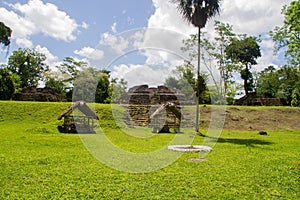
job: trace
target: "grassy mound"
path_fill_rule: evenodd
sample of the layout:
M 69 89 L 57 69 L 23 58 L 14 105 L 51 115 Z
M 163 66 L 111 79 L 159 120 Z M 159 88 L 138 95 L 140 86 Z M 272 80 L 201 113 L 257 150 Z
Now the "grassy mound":
M 300 194 L 299 187 L 300 165 L 300 130 L 284 130 L 268 131 L 268 136 L 259 136 L 256 131 L 223 131 L 213 151 L 206 157 L 207 161 L 199 163 L 193 162 L 187 162 L 188 158 L 198 158 L 198 153 L 185 153 L 178 160 L 167 167 L 154 172 L 135 174 L 127 173 L 110 168 L 93 157 L 84 146 L 78 134 L 61 134 L 57 131 L 57 127 L 61 122 L 57 120 L 58 115 L 71 103 L 6 102 L 1 100 L 0 105 L 0 199 L 156 199 L 297 199 Z M 96 110 L 100 120 L 100 124 L 111 141 L 121 148 L 136 152 L 152 151 L 168 144 L 175 134 L 155 134 L 149 138 L 135 137 L 124 133 L 118 126 L 125 128 L 124 124 L 116 124 L 109 105 L 96 105 Z M 202 145 L 204 137 L 192 134 L 192 130 L 186 129 L 182 136 L 194 137 L 194 144 Z M 147 130 L 125 129 L 134 135 Z M 123 115 L 121 107 L 116 114 Z

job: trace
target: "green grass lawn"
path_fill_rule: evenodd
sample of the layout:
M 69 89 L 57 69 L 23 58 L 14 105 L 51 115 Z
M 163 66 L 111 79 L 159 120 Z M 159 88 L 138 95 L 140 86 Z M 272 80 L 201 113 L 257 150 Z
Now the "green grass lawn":
M 268 136 L 259 136 L 257 132 L 223 131 L 212 152 L 207 155 L 207 162 L 188 162 L 188 158 L 198 157 L 198 153 L 185 153 L 177 161 L 166 167 L 150 173 L 127 173 L 110 168 L 93 157 L 83 144 L 78 134 L 61 134 L 57 131 L 57 127 L 61 122 L 56 120 L 59 115 L 70 103 L 6 102 L 1 100 L 0 108 L 0 199 L 296 199 L 300 198 L 300 131 L 268 131 Z M 149 152 L 167 145 L 175 134 L 161 134 L 149 135 L 147 131 L 151 132 L 151 129 L 119 129 L 112 118 L 109 105 L 96 105 L 96 111 L 100 118 L 100 124 L 109 139 L 121 148 L 134 152 Z M 204 137 L 192 134 L 192 130 L 185 129 L 181 137 L 195 137 L 193 143 L 201 145 Z M 138 138 L 129 135 L 141 134 Z M 131 134 L 125 134 L 122 130 Z

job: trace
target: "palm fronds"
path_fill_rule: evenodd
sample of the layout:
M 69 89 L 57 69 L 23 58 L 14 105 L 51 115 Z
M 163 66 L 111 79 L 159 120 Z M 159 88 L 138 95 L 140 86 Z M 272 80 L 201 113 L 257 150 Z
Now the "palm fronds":
M 205 27 L 205 25 L 208 19 L 209 19 L 220 12 L 220 0 L 173 0 L 171 1 L 179 5 L 177 7 L 182 16 L 188 23 L 192 23 L 195 26 L 201 28 Z

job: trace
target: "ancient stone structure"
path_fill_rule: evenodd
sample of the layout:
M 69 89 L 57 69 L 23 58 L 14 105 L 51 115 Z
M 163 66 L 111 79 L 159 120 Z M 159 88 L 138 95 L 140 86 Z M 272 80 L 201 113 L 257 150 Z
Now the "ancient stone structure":
M 139 85 L 141 86 L 136 86 L 129 89 L 129 91 L 125 94 L 123 96 L 120 101 L 122 103 L 128 104 L 143 105 L 150 105 L 161 104 L 165 102 L 173 102 L 178 104 L 179 101 L 182 102 L 184 98 L 184 95 L 176 92 L 172 90 L 165 86 L 159 86 L 156 88 L 150 87 L 147 85 Z
M 239 99 L 234 102 L 234 105 L 249 106 L 283 106 L 286 104 L 285 101 L 279 98 L 266 98 L 257 96 L 256 93 L 251 93 Z
M 48 87 L 43 88 L 29 87 L 28 88 L 24 88 L 21 92 L 13 94 L 12 100 L 21 101 L 33 101 L 52 102 L 59 102 L 66 101 L 66 99 L 64 95 L 63 95 L 56 89 Z
M 151 123 L 150 117 L 160 106 L 168 102 L 173 104 L 177 106 L 177 107 L 180 112 L 180 104 L 182 99 L 184 99 L 184 95 L 176 92 L 172 90 L 165 86 L 159 86 L 156 88 L 149 87 L 148 85 L 140 85 L 129 89 L 129 91 L 123 96 L 121 101 L 128 111 L 126 118 L 126 122 L 131 126 L 147 126 Z M 180 120 L 175 120 L 171 119 L 174 114 L 170 110 L 166 109 L 167 114 L 166 112 L 165 116 L 169 119 L 165 119 L 166 121 L 165 126 L 160 128 L 168 129 L 167 124 L 169 124 L 169 127 L 173 127 L 175 125 L 172 123 L 176 123 L 176 127 L 178 127 L 178 123 L 180 123 Z

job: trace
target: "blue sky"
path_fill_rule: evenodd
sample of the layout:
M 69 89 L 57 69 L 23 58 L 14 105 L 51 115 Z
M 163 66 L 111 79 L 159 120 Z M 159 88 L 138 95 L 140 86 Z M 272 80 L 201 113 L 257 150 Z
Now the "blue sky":
M 121 32 L 129 29 L 147 26 L 148 19 L 154 11 L 154 8 L 151 0 L 130 0 L 130 3 L 125 1 L 113 0 L 107 1 L 91 0 L 76 2 L 69 0 L 52 0 L 50 1 L 42 1 L 45 3 L 50 3 L 56 6 L 58 10 L 64 12 L 78 24 L 80 25 L 84 23 L 89 27 L 87 28 L 80 27 L 73 31 L 73 35 L 76 36 L 76 40 L 67 42 L 50 36 L 46 36 L 42 33 L 29 35 L 34 47 L 35 46 L 40 45 L 47 48 L 50 52 L 52 52 L 61 59 L 67 56 L 74 56 L 74 50 L 87 46 L 96 46 L 104 32 L 113 32 L 112 29 L 113 24 L 116 23 L 116 31 Z M 19 3 L 23 5 L 28 4 L 28 1 L 1 1 L 0 6 L 10 11 L 19 14 L 21 17 L 25 15 L 19 11 L 12 8 L 12 6 L 7 4 L 14 4 Z M 23 46 L 17 44 L 13 37 L 12 41 L 11 51 Z M 143 12 L 135 12 L 138 10 L 145 11 Z M 51 15 L 49 15 L 50 19 Z
M 10 53 L 14 50 L 20 48 L 29 48 L 37 50 L 47 55 L 47 64 L 54 66 L 60 63 L 65 57 L 70 56 L 86 61 L 91 65 L 96 67 L 109 65 L 113 77 L 124 78 L 128 81 L 130 86 L 138 84 L 148 83 L 152 85 L 162 84 L 171 73 L 175 66 L 182 63 L 184 55 L 178 51 L 182 45 L 181 41 L 198 30 L 183 21 L 174 4 L 166 0 L 89 0 L 85 1 L 63 0 L 25 0 L 19 1 L 7 0 L 0 2 L 0 20 L 13 29 L 13 35 L 11 41 Z M 278 1 L 270 0 L 221 0 L 221 14 L 214 19 L 233 25 L 234 32 L 257 36 L 262 35 L 262 41 L 261 45 L 262 55 L 254 69 L 258 71 L 269 65 L 279 65 L 284 63 L 282 55 L 273 55 L 273 42 L 267 33 L 276 26 L 281 26 L 284 18 L 280 12 L 283 5 L 289 5 L 292 0 L 282 0 Z M 211 20 L 204 29 L 209 35 L 213 36 L 213 20 Z M 0 64 L 7 61 L 3 52 L 0 56 Z

